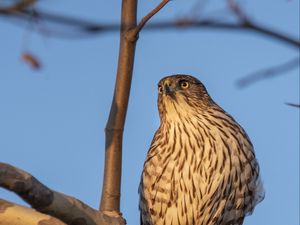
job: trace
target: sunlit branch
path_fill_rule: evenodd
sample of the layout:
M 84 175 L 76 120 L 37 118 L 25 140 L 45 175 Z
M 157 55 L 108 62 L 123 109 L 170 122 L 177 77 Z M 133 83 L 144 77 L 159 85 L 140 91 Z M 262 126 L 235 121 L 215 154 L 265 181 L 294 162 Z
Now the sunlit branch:
M 100 204 L 100 210 L 105 213 L 120 215 L 120 199 L 121 177 L 122 153 L 122 145 L 123 133 L 127 111 L 134 63 L 135 49 L 138 34 L 150 18 L 166 5 L 168 1 L 164 0 L 153 10 L 136 25 L 136 21 L 137 1 L 129 1 L 123 0 L 122 4 L 121 27 L 119 56 L 117 72 L 113 99 L 110 112 L 105 131 L 106 136 L 105 151 L 105 163 L 103 184 L 101 201 Z M 95 31 L 95 28 L 87 30 L 91 30 Z
M 136 26 L 135 30 L 135 34 L 139 33 L 141 30 L 151 18 L 152 17 L 157 13 L 169 2 L 171 1 L 169 0 L 162 0 L 160 4 L 151 11 L 144 17 L 142 19 L 138 25 Z
M 45 214 L 39 212 L 31 208 L 30 208 L 13 203 L 2 199 L 0 199 L 0 225 L 40 225 L 44 224 L 59 225 L 67 225 L 67 224 L 55 218 Z
M 19 196 L 33 208 L 42 213 L 55 217 L 68 224 L 79 224 L 80 220 L 85 222 L 81 224 L 92 225 L 101 224 L 105 225 L 110 224 L 103 221 L 114 220 L 115 224 L 123 224 L 122 217 L 106 218 L 107 216 L 100 212 L 88 206 L 79 200 L 73 197 L 52 190 L 40 182 L 30 174 L 22 170 L 5 163 L 0 163 L 0 187 L 1 187 L 13 192 Z

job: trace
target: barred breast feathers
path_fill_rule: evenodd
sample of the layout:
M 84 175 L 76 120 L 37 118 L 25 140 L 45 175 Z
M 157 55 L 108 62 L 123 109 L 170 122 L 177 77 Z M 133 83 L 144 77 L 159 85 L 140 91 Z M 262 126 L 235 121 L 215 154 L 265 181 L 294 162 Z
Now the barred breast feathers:
M 251 142 L 242 127 L 207 95 L 203 101 L 194 101 L 193 96 L 177 95 L 173 100 L 159 99 L 159 108 L 161 123 L 152 141 L 145 163 L 139 190 L 141 198 L 140 207 L 142 220 L 144 225 L 179 224 L 201 224 L 206 225 L 241 224 L 245 215 L 251 214 L 256 204 L 263 199 L 264 193 L 259 173 L 259 168 Z M 225 215 L 220 218 L 220 214 Z

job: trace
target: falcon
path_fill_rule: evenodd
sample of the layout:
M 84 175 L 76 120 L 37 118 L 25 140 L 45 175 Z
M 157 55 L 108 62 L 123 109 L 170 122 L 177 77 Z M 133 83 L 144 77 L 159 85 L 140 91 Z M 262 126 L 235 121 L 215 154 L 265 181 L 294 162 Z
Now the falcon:
M 259 166 L 257 162 L 251 141 L 241 126 L 210 97 L 204 85 L 196 78 L 192 76 L 179 74 L 165 77 L 158 82 L 158 107 L 160 118 L 160 125 L 154 136 L 144 164 L 139 190 L 140 199 L 139 204 L 141 225 L 242 225 L 245 217 L 253 212 L 254 208 L 265 197 L 259 171 Z

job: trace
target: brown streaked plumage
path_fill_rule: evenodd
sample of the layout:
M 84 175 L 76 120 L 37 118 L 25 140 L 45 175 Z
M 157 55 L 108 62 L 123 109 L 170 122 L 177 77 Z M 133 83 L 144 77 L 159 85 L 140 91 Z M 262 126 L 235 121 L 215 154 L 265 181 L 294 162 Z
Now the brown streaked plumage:
M 212 100 L 203 84 L 196 78 L 186 75 L 174 75 L 163 78 L 158 85 L 159 92 L 158 105 L 161 123 L 159 128 L 156 132 L 146 158 L 139 188 L 140 197 L 141 225 L 242 225 L 245 216 L 252 212 L 256 204 L 262 200 L 264 195 L 259 173 L 259 167 L 254 154 L 253 147 L 246 133 L 238 123 Z

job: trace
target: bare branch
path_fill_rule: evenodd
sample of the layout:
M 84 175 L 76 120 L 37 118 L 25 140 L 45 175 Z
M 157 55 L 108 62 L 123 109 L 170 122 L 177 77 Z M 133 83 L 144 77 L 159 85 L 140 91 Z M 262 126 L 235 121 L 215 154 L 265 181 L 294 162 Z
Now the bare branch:
M 168 3 L 171 1 L 169 0 L 162 0 L 160 4 L 151 11 L 144 17 L 142 19 L 139 24 L 138 24 L 134 30 L 135 30 L 135 35 L 137 35 L 143 28 L 148 21 L 157 13 Z
M 285 104 L 293 107 L 300 108 L 300 104 L 290 103 L 285 103 Z
M 274 66 L 263 69 L 250 74 L 240 79 L 239 79 L 237 83 L 238 87 L 243 88 L 248 86 L 258 81 L 265 79 L 273 78 L 274 77 L 285 73 L 299 66 L 299 59 L 298 57 L 290 60 L 279 65 Z
M 4 8 L 0 8 L 0 14 L 1 12 L 6 13 L 11 13 L 15 12 L 20 11 L 30 6 L 33 6 L 36 1 L 37 0 L 22 0 L 24 1 L 19 1 L 14 4 L 14 5 L 7 7 Z
M 122 146 L 123 132 L 127 110 L 130 91 L 133 68 L 135 49 L 136 43 L 136 39 L 130 40 L 127 36 L 129 31 L 136 27 L 137 0 L 123 0 L 122 4 L 121 25 L 119 55 L 117 73 L 113 99 L 108 120 L 105 131 L 106 136 L 105 151 L 105 163 L 103 183 L 101 203 L 100 204 L 100 210 L 107 213 L 120 214 L 120 199 L 121 177 L 122 153 Z
M 105 215 L 97 210 L 93 209 L 77 199 L 52 190 L 41 183 L 34 177 L 30 174 L 24 171 L 5 163 L 0 163 L 0 186 L 17 194 L 35 209 L 40 212 L 53 216 L 68 224 L 74 224 L 80 221 L 84 224 L 89 225 L 104 224 L 108 224 L 107 221 L 115 221 L 116 224 L 123 224 L 123 221 L 121 217 L 112 217 Z
M 192 20 L 186 20 L 164 21 L 148 24 L 142 29 L 147 30 L 157 30 L 180 29 L 222 29 L 226 30 L 247 31 L 251 31 L 258 34 L 262 34 L 268 37 L 281 41 L 297 48 L 298 50 L 300 47 L 300 41 L 296 38 L 294 38 L 281 32 L 268 27 L 262 26 L 249 20 L 238 23 L 224 22 L 212 19 L 202 19 L 200 20 L 194 19 Z M 44 12 L 40 11 L 42 10 L 36 11 L 26 9 L 18 12 L 10 13 L 5 13 L 0 11 L 0 15 L 5 16 L 9 16 L 23 20 L 34 17 L 36 21 L 43 20 L 60 24 L 70 26 L 76 28 L 79 32 L 83 32 L 89 34 L 93 34 L 109 32 L 114 32 L 119 31 L 119 24 L 101 24 L 92 22 L 54 14 Z
M 291 37 L 285 34 L 266 27 L 261 26 L 252 22 L 247 21 L 247 23 L 243 25 L 244 28 L 254 32 L 259 33 L 286 43 L 295 47 L 299 49 L 300 47 L 300 42 L 298 39 L 294 38 Z
M 227 0 L 227 4 L 229 9 L 242 21 L 244 21 L 244 22 L 249 20 L 246 15 L 244 11 L 243 11 L 238 3 L 234 0 Z
M 122 151 L 122 144 L 123 132 L 126 116 L 130 92 L 136 43 L 138 34 L 150 18 L 154 15 L 170 1 L 168 0 L 164 0 L 154 9 L 142 19 L 140 23 L 136 26 L 136 21 L 137 1 L 130 1 L 122 0 L 122 6 L 121 27 L 119 57 L 117 73 L 113 100 L 108 120 L 105 131 L 106 136 L 105 166 L 103 183 L 102 196 L 100 206 L 100 210 L 105 213 L 120 214 L 120 197 L 121 175 Z
M 53 217 L 38 212 L 33 209 L 28 208 L 17 204 L 6 201 L 7 200 L 0 199 L 0 225 L 40 225 L 44 224 L 59 225 L 65 225 L 67 224 Z
M 264 35 L 271 38 L 281 41 L 297 48 L 298 50 L 300 47 L 300 41 L 296 39 L 284 34 L 280 32 L 275 31 L 270 28 L 261 26 L 257 24 L 246 22 L 248 23 L 232 23 L 216 21 L 209 19 L 207 20 L 180 20 L 173 22 L 160 22 L 146 25 L 145 29 L 153 30 L 152 29 L 158 30 L 175 29 L 221 29 L 226 30 L 247 31 L 251 31 L 255 33 Z

